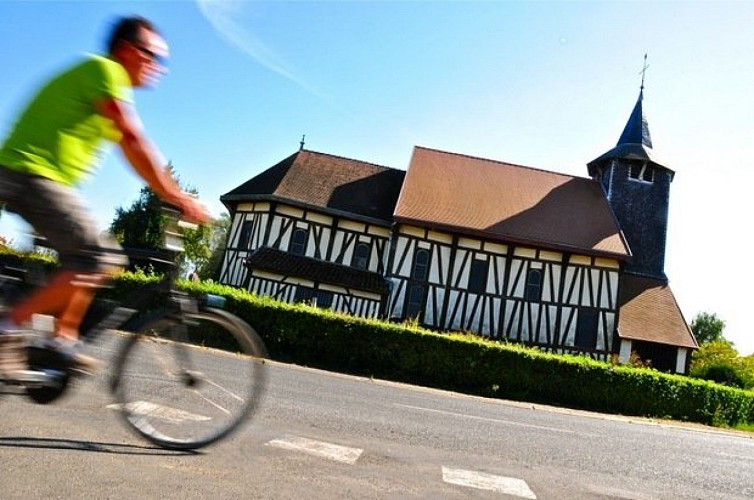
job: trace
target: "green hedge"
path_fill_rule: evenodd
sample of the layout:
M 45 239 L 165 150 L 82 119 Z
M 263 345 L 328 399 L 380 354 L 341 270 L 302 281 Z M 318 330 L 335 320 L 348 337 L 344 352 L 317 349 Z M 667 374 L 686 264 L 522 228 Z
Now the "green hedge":
M 546 404 L 611 413 L 690 421 L 719 426 L 731 426 L 747 423 L 754 424 L 754 392 L 727 387 L 707 381 L 626 366 L 615 366 L 583 357 L 549 354 L 535 349 L 485 340 L 471 335 L 443 334 L 409 326 L 351 317 L 302 305 L 292 305 L 253 295 L 235 288 L 208 283 L 180 282 L 181 286 L 190 293 L 200 295 L 209 293 L 224 296 L 227 301 L 226 308 L 251 324 L 263 338 L 273 359 L 335 371 L 411 383 L 483 396 Z M 123 273 L 114 280 L 114 287 L 104 292 L 106 298 L 118 300 L 160 278 L 142 273 Z M 16 264 L 17 255 L 5 256 Z M 49 268 L 49 260 L 44 259 L 43 265 Z
M 584 357 L 549 354 L 535 349 L 485 340 L 471 335 L 443 334 L 412 327 L 352 317 L 301 305 L 291 305 L 252 295 L 234 288 L 208 284 L 184 283 L 186 289 L 195 294 L 211 293 L 227 297 L 226 309 L 245 319 L 262 335 L 273 359 L 336 371 L 411 383 L 489 397 L 501 398 L 619 414 L 671 419 L 723 426 L 754 422 L 754 393 L 683 376 L 595 361 Z

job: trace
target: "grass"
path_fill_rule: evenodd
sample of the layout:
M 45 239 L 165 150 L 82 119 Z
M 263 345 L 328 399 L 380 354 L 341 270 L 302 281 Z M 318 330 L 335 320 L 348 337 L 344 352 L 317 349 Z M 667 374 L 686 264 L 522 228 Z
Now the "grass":
M 731 428 L 734 430 L 741 431 L 750 433 L 754 433 L 754 423 L 740 423 Z

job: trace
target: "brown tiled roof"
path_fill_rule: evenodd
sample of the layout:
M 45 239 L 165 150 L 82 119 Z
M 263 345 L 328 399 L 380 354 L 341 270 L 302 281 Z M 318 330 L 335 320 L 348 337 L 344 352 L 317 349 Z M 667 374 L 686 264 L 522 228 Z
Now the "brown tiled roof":
M 395 211 L 395 222 L 412 223 L 502 241 L 534 245 L 595 255 L 608 255 L 618 258 L 626 258 L 631 254 L 599 184 L 589 179 L 457 154 L 415 147 Z
M 620 337 L 626 339 L 645 341 L 697 349 L 698 345 L 682 313 L 668 284 L 661 280 L 628 274 L 624 274 L 621 281 L 619 299 L 620 310 L 619 314 L 618 331 Z
M 311 207 L 323 208 L 354 215 L 391 222 L 394 208 L 406 172 L 369 163 L 306 150 L 301 150 L 222 196 L 221 200 L 226 204 L 259 199 L 279 200 Z
M 310 280 L 319 283 L 323 283 L 382 294 L 386 294 L 388 290 L 388 284 L 384 277 L 380 274 L 320 260 L 293 254 L 269 247 L 261 247 L 256 250 L 245 260 L 245 264 L 251 268 L 275 273 L 287 276 L 293 276 Z

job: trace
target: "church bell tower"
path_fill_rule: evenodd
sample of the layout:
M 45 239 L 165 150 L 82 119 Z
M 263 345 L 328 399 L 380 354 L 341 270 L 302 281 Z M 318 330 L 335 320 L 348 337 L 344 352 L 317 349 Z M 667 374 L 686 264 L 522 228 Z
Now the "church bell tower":
M 658 160 L 653 150 L 648 124 L 643 109 L 644 79 L 642 75 L 642 83 L 638 99 L 616 146 L 588 164 L 589 175 L 600 183 L 628 243 L 632 257 L 625 270 L 630 273 L 668 281 L 664 270 L 670 186 L 675 173 Z

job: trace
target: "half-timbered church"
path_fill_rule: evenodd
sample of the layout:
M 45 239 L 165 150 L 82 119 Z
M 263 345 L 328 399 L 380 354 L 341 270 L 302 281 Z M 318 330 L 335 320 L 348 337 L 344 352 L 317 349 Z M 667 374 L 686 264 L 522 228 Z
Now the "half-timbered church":
M 288 302 L 302 301 L 354 315 L 398 321 L 411 320 L 432 329 L 470 332 L 489 338 L 517 342 L 555 352 L 585 354 L 598 359 L 628 362 L 632 354 L 662 370 L 686 374 L 696 342 L 671 291 L 664 269 L 669 193 L 674 171 L 656 158 L 643 111 L 643 88 L 616 147 L 588 163 L 586 178 L 416 146 L 406 171 L 302 149 L 220 197 L 233 218 L 219 281 Z

